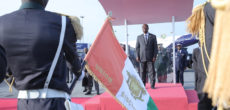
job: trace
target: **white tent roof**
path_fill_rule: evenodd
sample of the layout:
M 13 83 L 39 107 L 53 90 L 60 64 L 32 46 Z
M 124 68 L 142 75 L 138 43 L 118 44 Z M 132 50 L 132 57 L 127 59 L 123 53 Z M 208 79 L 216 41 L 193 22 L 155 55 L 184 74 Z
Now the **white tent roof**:
M 112 13 L 112 17 L 116 18 L 113 22 L 113 25 L 124 25 L 124 20 L 126 19 L 127 20 L 127 24 L 137 24 L 152 23 L 171 22 L 172 20 L 172 16 L 175 16 L 175 21 L 183 21 L 187 19 L 191 13 L 193 5 L 193 0 L 99 0 L 102 5 L 104 8 L 107 14 L 111 11 Z

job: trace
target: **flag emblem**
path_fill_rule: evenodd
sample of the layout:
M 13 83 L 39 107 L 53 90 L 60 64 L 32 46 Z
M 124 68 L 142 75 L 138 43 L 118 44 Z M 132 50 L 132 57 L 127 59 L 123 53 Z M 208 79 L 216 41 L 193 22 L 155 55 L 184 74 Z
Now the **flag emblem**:
M 141 85 L 135 77 L 136 76 L 132 76 L 128 70 L 127 73 L 129 77 L 127 81 L 128 86 L 131 92 L 131 95 L 135 98 L 133 99 L 137 99 L 143 102 L 144 100 L 142 98 L 143 95 L 146 95 L 146 92 L 144 88 L 142 87 L 141 86 Z

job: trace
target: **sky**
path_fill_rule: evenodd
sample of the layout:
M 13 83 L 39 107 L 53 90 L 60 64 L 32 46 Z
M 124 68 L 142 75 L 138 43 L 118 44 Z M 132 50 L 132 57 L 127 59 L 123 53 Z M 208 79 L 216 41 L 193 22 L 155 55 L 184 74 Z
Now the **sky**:
M 64 14 L 76 16 L 80 18 L 84 29 L 84 36 L 82 40 L 77 42 L 81 42 L 92 43 L 95 39 L 95 38 L 103 24 L 107 16 L 103 8 L 98 0 L 50 0 L 46 8 L 46 10 L 54 12 L 62 13 Z M 164 34 L 168 37 L 172 36 L 172 23 L 156 23 L 154 24 L 149 24 L 149 32 L 154 34 L 158 37 L 159 37 L 163 34 Z M 14 11 L 18 10 L 21 4 L 21 0 L 0 0 L 2 1 L 0 5 L 0 16 Z M 131 41 L 135 41 L 138 35 L 142 34 L 142 32 L 141 25 L 129 25 L 128 27 L 129 39 Z M 119 42 L 125 42 L 126 40 L 125 31 L 125 27 L 123 26 L 114 26 L 114 31 L 117 38 Z M 175 35 L 178 36 L 188 34 L 186 31 L 186 23 L 184 22 L 176 22 L 175 27 Z M 195 6 L 199 4 L 203 3 L 207 0 L 194 0 L 194 2 L 193 6 Z

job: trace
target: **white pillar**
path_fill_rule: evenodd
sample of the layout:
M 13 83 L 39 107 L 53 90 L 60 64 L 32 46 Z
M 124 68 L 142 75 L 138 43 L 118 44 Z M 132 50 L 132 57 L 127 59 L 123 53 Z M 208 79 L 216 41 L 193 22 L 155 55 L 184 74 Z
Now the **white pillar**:
M 172 16 L 172 27 L 173 41 L 173 47 L 172 45 L 173 51 L 173 83 L 176 83 L 176 72 L 175 68 L 176 70 L 175 65 L 175 16 Z
M 129 56 L 129 52 L 128 41 L 128 27 L 126 18 L 124 22 L 125 24 L 125 30 L 126 44 L 126 52 L 127 56 Z

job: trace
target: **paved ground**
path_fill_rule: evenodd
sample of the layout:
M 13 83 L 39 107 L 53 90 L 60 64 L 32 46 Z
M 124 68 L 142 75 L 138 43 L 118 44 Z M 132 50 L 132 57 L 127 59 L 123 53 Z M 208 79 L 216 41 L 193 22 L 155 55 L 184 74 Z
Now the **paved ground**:
M 13 87 L 13 91 L 11 94 L 9 91 L 8 85 L 4 82 L 0 84 L 0 98 L 16 98 L 17 96 L 18 91 L 14 88 Z M 96 95 L 96 92 L 94 87 L 93 86 L 92 94 L 90 95 L 83 95 L 85 94 L 81 91 L 83 91 L 83 87 L 81 85 L 81 81 L 78 81 L 76 85 L 72 94 L 72 97 L 92 97 Z M 185 70 L 184 77 L 185 82 L 184 87 L 186 89 L 194 89 L 194 72 L 191 70 L 187 70 L 186 72 Z M 172 82 L 172 74 L 168 74 L 168 77 L 167 82 Z M 100 88 L 100 93 L 103 93 L 105 90 L 101 85 Z
M 185 89 L 194 89 L 195 87 L 195 83 L 194 85 L 195 78 L 194 71 L 192 70 L 188 70 L 183 74 L 185 75 L 184 78 L 185 81 L 184 86 Z
M 195 86 L 194 85 L 195 78 L 194 73 L 194 71 L 190 69 L 188 71 L 187 69 L 184 73 L 184 88 L 187 89 L 194 89 Z M 167 78 L 167 82 L 171 82 L 172 84 L 173 80 L 172 82 L 173 78 L 173 74 L 171 73 L 172 74 L 168 74 Z
M 0 98 L 16 98 L 18 93 L 18 91 L 14 88 L 13 87 L 13 92 L 11 93 L 9 92 L 9 88 L 7 84 L 4 82 L 0 84 Z M 82 81 L 78 81 L 76 85 L 72 94 L 72 97 L 91 97 L 97 95 L 96 92 L 95 88 L 93 87 L 91 95 L 84 95 L 84 92 L 82 92 L 84 88 L 80 85 L 82 85 L 81 82 Z M 106 90 L 101 86 L 99 87 L 100 89 L 100 93 L 102 93 Z

